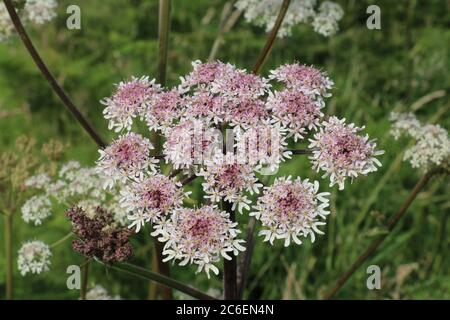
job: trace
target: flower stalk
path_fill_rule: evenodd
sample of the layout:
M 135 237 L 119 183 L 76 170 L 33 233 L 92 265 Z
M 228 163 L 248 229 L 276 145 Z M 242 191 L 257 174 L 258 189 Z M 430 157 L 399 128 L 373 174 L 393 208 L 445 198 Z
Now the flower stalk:
M 89 271 L 90 263 L 89 259 L 86 259 L 85 263 L 83 267 L 82 282 L 80 292 L 80 300 L 86 300 L 86 296 L 88 287 Z
M 128 263 L 114 263 L 116 264 L 106 265 L 108 267 L 115 270 L 127 273 L 136 277 L 156 282 L 179 291 L 197 299 L 204 300 L 216 300 L 215 298 L 200 291 L 184 284 L 176 280 L 156 272 L 153 272 L 132 264 Z M 104 263 L 98 260 L 97 260 L 99 263 Z
M 284 0 L 282 4 L 274 26 L 268 36 L 266 43 L 257 59 L 257 61 L 253 69 L 253 73 L 258 74 L 260 71 L 272 49 L 278 32 L 281 25 L 283 21 L 287 11 L 290 4 L 290 0 Z
M 38 68 L 49 84 L 52 89 L 62 102 L 81 125 L 91 138 L 96 142 L 98 146 L 102 148 L 106 146 L 106 144 L 96 131 L 79 110 L 65 92 L 63 88 L 59 84 L 42 59 L 24 28 L 22 23 L 11 1 L 12 0 L 3 0 L 14 26 L 22 41 Z

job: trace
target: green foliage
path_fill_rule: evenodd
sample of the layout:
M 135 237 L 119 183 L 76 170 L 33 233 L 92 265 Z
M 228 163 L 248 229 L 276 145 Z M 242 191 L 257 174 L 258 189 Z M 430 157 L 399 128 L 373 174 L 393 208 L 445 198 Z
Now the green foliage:
M 419 173 L 407 164 L 395 160 L 406 146 L 389 136 L 388 114 L 391 110 L 408 111 L 417 99 L 443 89 L 446 95 L 432 100 L 415 111 L 422 121 L 437 121 L 446 128 L 450 128 L 448 95 L 450 86 L 449 67 L 450 31 L 448 27 L 450 9 L 447 1 L 378 1 L 382 14 L 382 30 L 366 29 L 366 8 L 372 1 L 342 1 L 346 13 L 337 36 L 327 39 L 315 33 L 307 26 L 296 27 L 291 38 L 278 40 L 262 73 L 280 64 L 296 60 L 308 64 L 313 64 L 327 71 L 336 84 L 332 98 L 328 100 L 326 112 L 365 126 L 371 137 L 378 138 L 380 147 L 387 152 L 381 159 L 383 166 L 378 172 L 357 180 L 340 192 L 332 191 L 332 214 L 328 220 L 324 236 L 320 236 L 315 243 L 285 248 L 279 245 L 272 247 L 257 240 L 245 297 L 260 299 L 314 299 L 322 296 L 383 228 L 388 218 L 394 214 L 419 177 Z M 57 20 L 38 28 L 29 27 L 31 36 L 44 59 L 70 96 L 102 134 L 109 139 L 99 100 L 110 94 L 114 84 L 133 75 L 147 74 L 152 78 L 156 75 L 158 1 L 130 0 L 94 1 L 82 0 L 60 0 Z M 373 257 L 360 268 L 338 294 L 338 298 L 356 299 L 425 298 L 450 298 L 450 261 L 447 253 L 450 242 L 447 232 L 449 228 L 448 180 L 434 179 L 415 201 L 397 227 Z M 97 147 L 74 121 L 42 78 L 17 36 L 7 43 L 0 43 L 0 152 L 15 149 L 14 142 L 19 135 L 34 137 L 41 144 L 55 137 L 70 145 L 65 154 L 65 160 L 74 159 L 91 166 L 97 158 Z M 173 1 L 168 65 L 168 85 L 177 85 L 178 78 L 191 68 L 190 62 L 197 59 L 206 60 L 217 33 L 220 16 L 225 1 L 198 0 L 194 1 Z M 83 263 L 83 258 L 72 251 L 68 241 L 54 248 L 51 271 L 40 276 L 21 276 L 14 265 L 15 297 L 21 299 L 77 299 L 79 292 L 66 289 L 67 265 Z M 233 29 L 225 35 L 225 41 L 218 53 L 218 58 L 250 70 L 266 40 L 263 30 L 250 25 L 241 18 Z M 112 293 L 131 299 L 147 297 L 148 283 L 93 263 L 90 283 L 102 285 Z M 51 244 L 67 234 L 70 228 L 61 207 L 44 226 L 34 227 L 25 224 L 17 211 L 14 226 L 14 247 L 15 253 L 23 241 L 37 238 Z M 195 276 L 193 268 L 173 266 L 172 274 L 177 279 L 204 290 L 221 288 L 220 279 L 207 280 L 203 274 Z M 131 262 L 150 269 L 153 250 L 148 231 L 135 237 L 136 256 Z M 82 30 L 72 31 L 65 28 L 65 8 L 70 4 L 80 5 L 82 14 Z M 306 158 L 284 164 L 279 173 L 321 178 L 310 170 Z M 383 272 L 382 289 L 371 291 L 366 288 L 366 267 L 371 264 L 378 264 Z M 4 290 L 4 253 L 2 244 L 0 254 L 0 297 Z M 399 276 L 406 264 L 417 263 L 417 268 L 408 273 L 401 282 Z M 248 217 L 238 216 L 244 226 Z M 193 188 L 198 194 L 200 185 L 196 183 Z M 0 231 L 4 224 L 0 218 Z

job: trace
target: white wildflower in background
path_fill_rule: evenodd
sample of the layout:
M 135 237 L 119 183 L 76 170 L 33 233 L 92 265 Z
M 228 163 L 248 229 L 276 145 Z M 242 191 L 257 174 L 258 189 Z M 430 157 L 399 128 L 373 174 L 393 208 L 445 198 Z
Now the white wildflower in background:
M 75 205 L 81 207 L 88 217 L 94 218 L 98 207 L 103 207 L 113 214 L 115 223 L 119 226 L 125 226 L 129 224 L 129 220 L 127 218 L 128 212 L 120 206 L 119 200 L 121 199 L 120 193 L 123 187 L 121 184 L 117 183 L 114 188 L 108 189 L 102 188 L 108 180 L 102 174 L 97 172 L 97 168 L 84 167 L 76 161 L 69 161 L 61 166 L 56 176 L 52 177 L 45 173 L 36 175 L 31 177 L 25 182 L 25 187 L 38 192 L 27 200 L 21 209 L 22 217 L 25 222 L 40 225 L 44 219 L 50 216 L 52 212 L 52 207 L 54 204 Z
M 42 24 L 46 22 L 51 20 L 57 16 L 55 11 L 58 3 L 54 0 L 27 0 L 24 7 L 24 13 L 27 19 L 32 22 L 38 24 Z
M 6 7 L 3 2 L 0 2 L 0 41 L 2 41 L 6 39 L 10 36 L 11 36 L 14 30 L 14 26 L 11 20 L 8 12 Z
M 25 181 L 25 186 L 37 189 L 42 189 L 48 185 L 51 181 L 51 180 L 50 176 L 46 173 L 42 173 L 31 177 Z
M 158 223 L 154 226 L 155 230 L 151 235 L 158 236 L 158 240 L 165 243 L 163 254 L 165 255 L 164 261 L 174 260 L 172 261 L 180 260 L 179 265 L 185 265 L 189 263 L 198 265 L 197 272 L 205 271 L 208 277 L 211 270 L 214 274 L 219 274 L 219 269 L 214 264 L 219 262 L 221 257 L 230 260 L 232 255 L 238 255 L 238 251 L 243 251 L 246 249 L 240 244 L 245 241 L 236 238 L 240 231 L 237 227 L 237 222 L 232 222 L 229 217 L 229 213 L 220 210 L 213 206 L 205 206 L 198 209 L 193 209 L 183 208 L 175 210 L 171 217 Z
M 390 132 L 395 139 L 399 139 L 401 135 L 405 133 L 411 136 L 416 136 L 418 132 L 421 127 L 421 125 L 419 121 L 413 113 L 402 113 L 392 112 L 389 118 L 392 123 Z
M 375 157 L 385 152 L 375 150 L 376 144 L 374 140 L 369 140 L 368 135 L 362 136 L 357 134 L 365 128 L 359 128 L 352 123 L 347 125 L 344 119 L 339 119 L 334 116 L 323 122 L 319 132 L 318 131 L 310 141 L 309 149 L 312 149 L 313 154 L 310 158 L 314 169 L 325 171 L 323 178 L 330 176 L 330 185 L 339 184 L 339 190 L 344 189 L 344 183 L 347 178 L 353 179 L 360 175 L 366 175 L 377 170 L 377 166 L 381 166 L 380 161 Z
M 96 285 L 92 288 L 87 291 L 86 296 L 86 300 L 121 300 L 121 298 L 119 295 L 113 296 L 110 295 L 105 288 L 104 288 L 100 285 Z
M 390 119 L 393 123 L 391 129 L 391 133 L 397 140 L 402 134 L 406 134 L 415 140 L 415 143 L 404 152 L 404 160 L 410 162 L 413 168 L 419 168 L 426 172 L 434 166 L 448 166 L 450 161 L 450 141 L 448 131 L 438 125 L 427 124 L 422 126 L 414 114 L 410 113 L 403 114 L 401 113 L 391 113 Z
M 326 37 L 334 35 L 339 29 L 338 23 L 342 18 L 344 14 L 343 10 L 338 4 L 329 1 L 325 1 L 320 5 L 319 10 L 312 23 L 314 29 L 317 33 L 321 34 Z
M 46 195 L 38 195 L 32 197 L 25 202 L 21 209 L 22 215 L 23 220 L 27 223 L 34 223 L 34 225 L 41 225 L 43 220 L 51 215 L 51 202 Z
M 57 0 L 26 0 L 23 9 L 16 9 L 17 14 L 21 18 L 23 25 L 29 22 L 40 25 L 50 21 L 56 17 Z M 3 41 L 7 39 L 13 34 L 15 29 L 5 5 L 4 5 L 3 0 L 0 4 L 0 41 Z
M 291 35 L 293 27 L 299 24 L 311 24 L 315 31 L 327 37 L 336 33 L 338 29 L 338 21 L 342 19 L 344 12 L 342 8 L 336 3 L 329 1 L 323 1 L 316 12 L 317 0 L 292 0 L 286 13 L 285 17 L 277 35 L 279 37 L 285 37 Z M 272 29 L 275 23 L 282 4 L 284 0 L 239 0 L 235 4 L 236 8 L 244 12 L 244 16 L 248 23 L 252 23 L 258 26 L 263 26 L 268 33 Z
M 23 245 L 18 252 L 18 268 L 22 276 L 24 276 L 28 273 L 39 274 L 49 270 L 51 253 L 50 249 L 48 245 L 41 241 L 30 241 L 23 244 Z
M 319 185 L 317 181 L 311 182 L 307 179 L 302 181 L 299 176 L 293 181 L 290 176 L 275 179 L 273 185 L 264 188 L 263 194 L 258 200 L 251 215 L 261 221 L 263 229 L 258 234 L 264 237 L 264 241 L 269 241 L 272 245 L 274 240 L 279 239 L 284 239 L 284 245 L 287 246 L 293 241 L 297 244 L 302 244 L 300 237 L 310 237 L 313 243 L 315 240 L 315 234 L 324 234 L 317 228 L 325 224 L 324 220 L 329 213 L 326 209 L 329 201 L 326 197 L 330 194 L 327 192 L 318 193 Z

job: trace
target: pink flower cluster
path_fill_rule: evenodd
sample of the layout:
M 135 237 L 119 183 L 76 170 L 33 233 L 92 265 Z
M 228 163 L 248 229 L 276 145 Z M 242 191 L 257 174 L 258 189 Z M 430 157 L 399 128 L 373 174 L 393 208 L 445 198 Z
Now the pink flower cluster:
M 230 220 L 228 212 L 218 210 L 215 206 L 203 206 L 202 208 L 196 209 L 190 209 L 186 208 L 175 210 L 170 219 L 166 220 L 155 226 L 155 231 L 151 234 L 159 237 L 159 241 L 166 242 L 163 253 L 167 257 L 162 261 L 176 260 L 180 260 L 180 265 L 185 265 L 188 263 L 193 263 L 198 265 L 198 272 L 205 271 L 209 278 L 209 272 L 212 271 L 216 274 L 220 271 L 213 263 L 220 261 L 220 256 L 231 261 L 231 255 L 238 255 L 239 251 L 243 251 L 246 249 L 240 244 L 245 240 L 236 240 L 237 234 L 241 232 L 237 228 L 237 223 Z
M 327 193 L 319 192 L 319 183 L 301 179 L 277 178 L 272 186 L 263 186 L 257 175 L 274 174 L 281 165 L 295 154 L 288 147 L 290 137 L 293 143 L 310 141 L 308 152 L 314 169 L 325 171 L 325 176 L 330 176 L 331 186 L 337 183 L 342 190 L 345 179 L 375 171 L 380 163 L 375 157 L 383 152 L 375 150 L 375 142 L 357 134 L 363 130 L 334 117 L 325 120 L 323 110 L 333 84 L 325 73 L 313 67 L 297 63 L 284 65 L 270 72 L 270 76 L 265 78 L 219 61 L 204 63 L 195 60 L 192 72 L 180 78 L 181 82 L 177 87 L 167 90 L 144 77 L 120 83 L 112 97 L 104 99 L 106 117 L 110 122 L 110 129 L 127 132 L 99 153 L 98 169 L 107 179 L 107 188 L 118 182 L 125 185 L 121 195 L 121 205 L 128 213 L 129 225 L 139 231 L 147 222 L 151 223 L 159 240 L 165 242 L 165 260 L 180 260 L 181 265 L 196 263 L 199 270 L 219 272 L 215 264 L 222 256 L 226 259 L 244 249 L 237 238 L 239 231 L 236 222 L 231 221 L 229 213 L 220 210 L 215 206 L 223 201 L 231 203 L 231 209 L 242 213 L 249 212 L 262 222 L 261 236 L 272 244 L 275 239 L 284 239 L 285 245 L 301 242 L 300 237 L 310 237 L 313 242 L 328 213 L 325 209 L 328 205 Z M 190 209 L 183 207 L 183 202 L 189 194 L 183 190 L 185 178 L 190 182 L 193 174 L 201 180 L 206 205 Z M 162 149 L 157 157 L 150 157 L 153 147 L 149 139 L 131 131 L 133 122 L 138 119 L 147 124 L 149 132 L 162 135 Z M 164 161 L 171 170 L 171 178 L 162 174 L 157 161 Z M 255 206 L 252 201 L 259 196 Z

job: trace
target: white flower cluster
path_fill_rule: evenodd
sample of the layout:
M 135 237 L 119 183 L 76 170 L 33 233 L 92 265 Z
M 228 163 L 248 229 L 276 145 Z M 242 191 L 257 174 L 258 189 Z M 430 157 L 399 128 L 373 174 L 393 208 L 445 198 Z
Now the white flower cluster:
M 407 149 L 404 154 L 404 160 L 410 162 L 413 168 L 419 168 L 426 171 L 435 166 L 448 166 L 450 161 L 450 141 L 448 131 L 438 125 L 434 125 L 430 124 L 422 125 L 413 113 L 398 113 L 392 112 L 389 119 L 393 122 L 391 129 L 391 133 L 397 140 L 402 134 L 406 134 L 415 140 L 414 145 Z
M 121 298 L 119 295 L 113 296 L 109 295 L 109 294 L 105 288 L 100 285 L 96 285 L 92 288 L 87 291 L 86 296 L 86 300 L 121 300 Z
M 6 7 L 3 2 L 0 2 L 0 41 L 2 41 L 8 38 L 12 34 L 14 30 L 14 26 L 13 25 Z
M 56 17 L 56 10 L 57 4 L 56 0 L 26 0 L 25 4 L 23 9 L 15 9 L 21 19 L 23 23 L 30 22 L 36 24 L 43 24 L 46 22 L 50 21 Z M 9 16 L 9 14 L 3 2 L 0 2 L 0 41 L 4 40 L 11 36 L 14 30 L 13 24 Z
M 303 23 L 308 23 L 312 25 L 315 31 L 327 37 L 334 34 L 339 30 L 338 21 L 342 19 L 344 12 L 342 8 L 336 3 L 329 1 L 323 1 L 316 12 L 317 0 L 292 0 L 286 14 L 282 24 L 278 33 L 278 37 L 285 37 L 290 35 L 294 26 Z M 256 25 L 265 27 L 268 33 L 273 27 L 275 23 L 282 4 L 283 0 L 238 0 L 235 5 L 239 10 L 244 11 L 244 16 L 247 21 Z
M 49 246 L 41 241 L 32 241 L 24 243 L 20 249 L 18 253 L 18 268 L 22 276 L 24 276 L 28 273 L 39 274 L 49 270 L 51 253 Z
M 23 220 L 28 223 L 34 223 L 34 225 L 41 225 L 43 220 L 47 218 L 52 214 L 52 204 L 63 204 L 74 203 L 83 208 L 88 216 L 94 216 L 96 207 L 101 206 L 107 210 L 114 213 L 115 221 L 120 225 L 126 224 L 126 213 L 118 204 L 120 189 L 108 190 L 102 190 L 105 180 L 102 176 L 98 174 L 95 168 L 82 167 L 77 161 L 69 161 L 61 167 L 56 178 L 52 179 L 48 174 L 39 174 L 31 177 L 25 182 L 25 186 L 41 192 L 29 198 L 21 208 Z

